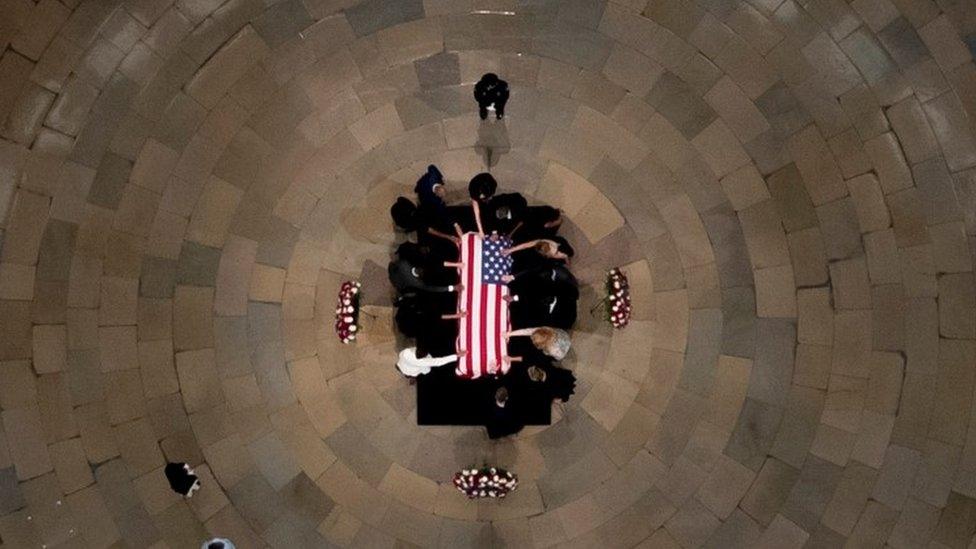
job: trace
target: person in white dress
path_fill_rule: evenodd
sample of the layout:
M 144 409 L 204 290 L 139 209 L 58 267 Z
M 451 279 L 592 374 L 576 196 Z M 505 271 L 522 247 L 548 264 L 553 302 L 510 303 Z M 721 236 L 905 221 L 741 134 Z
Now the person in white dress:
M 409 377 L 416 377 L 430 372 L 432 368 L 442 366 L 457 361 L 460 356 L 464 356 L 465 352 L 463 350 L 460 354 L 454 354 L 441 357 L 417 357 L 417 347 L 409 347 L 401 351 L 398 356 L 397 367 L 402 374 Z

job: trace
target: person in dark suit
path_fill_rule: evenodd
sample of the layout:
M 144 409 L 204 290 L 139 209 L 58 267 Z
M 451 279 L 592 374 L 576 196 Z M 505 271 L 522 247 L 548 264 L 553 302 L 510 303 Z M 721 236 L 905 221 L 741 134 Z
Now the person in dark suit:
M 509 88 L 507 82 L 500 79 L 495 73 L 486 73 L 475 86 L 474 91 L 474 96 L 479 106 L 479 115 L 482 120 L 487 119 L 489 110 L 494 110 L 496 115 L 497 119 L 503 119 L 505 106 L 509 97 Z
M 524 426 L 519 413 L 517 399 L 511 398 L 509 389 L 504 385 L 497 388 L 494 394 L 494 402 L 486 424 L 486 428 L 489 438 L 493 440 L 514 434 L 522 430 Z
M 440 211 L 447 207 L 444 198 L 446 195 L 446 189 L 443 176 L 437 167 L 433 165 L 429 165 L 425 174 L 418 179 L 415 188 L 420 204 L 433 206 Z
M 172 489 L 177 493 L 187 498 L 192 497 L 193 493 L 201 487 L 199 479 L 187 463 L 175 463 L 169 462 L 164 469 L 164 473 Z

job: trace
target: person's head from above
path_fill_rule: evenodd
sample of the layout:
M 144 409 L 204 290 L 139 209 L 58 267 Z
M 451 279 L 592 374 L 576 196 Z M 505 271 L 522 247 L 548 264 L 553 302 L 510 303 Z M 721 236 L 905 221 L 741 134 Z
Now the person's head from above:
M 500 407 L 504 407 L 509 397 L 509 393 L 506 387 L 502 386 L 497 389 L 495 393 L 495 399 L 496 405 Z
M 422 267 L 427 258 L 426 252 L 422 246 L 416 243 L 410 242 L 404 242 L 397 247 L 396 254 L 399 259 L 406 262 L 415 267 Z
M 420 193 L 423 187 L 428 187 L 433 194 L 438 197 L 443 199 L 446 196 L 447 190 L 444 184 L 444 180 L 442 175 L 438 168 L 434 165 L 429 165 L 425 174 L 418 183 L 417 188 L 418 193 Z
M 208 543 L 207 548 L 208 549 L 224 549 L 226 546 L 224 542 L 220 541 L 213 541 Z
M 556 341 L 556 333 L 553 329 L 546 327 L 540 327 L 533 332 L 530 337 L 532 343 L 537 349 L 544 350 L 550 347 Z
M 555 240 L 543 239 L 536 243 L 535 248 L 540 254 L 550 259 L 567 260 L 573 256 L 575 252 L 569 244 L 563 240 Z
M 391 216 L 395 225 L 406 231 L 412 231 L 417 229 L 417 207 L 410 199 L 400 196 L 396 201 L 391 208 Z
M 485 83 L 496 83 L 499 81 L 499 77 L 494 73 L 486 73 L 481 77 L 481 81 Z
M 473 177 L 469 183 L 469 194 L 471 198 L 480 202 L 486 201 L 494 195 L 497 189 L 497 181 L 490 173 L 482 172 Z
M 544 382 L 546 379 L 546 372 L 541 368 L 537 366 L 533 365 L 528 368 L 527 371 L 528 377 L 534 382 Z

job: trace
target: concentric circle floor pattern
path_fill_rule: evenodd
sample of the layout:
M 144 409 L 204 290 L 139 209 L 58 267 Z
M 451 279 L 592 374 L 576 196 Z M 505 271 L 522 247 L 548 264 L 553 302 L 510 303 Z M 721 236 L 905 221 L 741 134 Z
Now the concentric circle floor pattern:
M 967 0 L 5 0 L 0 1 L 0 541 L 2 547 L 194 547 L 211 536 L 231 537 L 239 547 L 360 546 L 798 547 L 811 546 L 972 547 L 976 526 L 976 293 L 973 273 L 976 244 L 976 3 Z M 585 283 L 569 366 L 580 380 L 576 396 L 554 410 L 554 423 L 493 444 L 479 428 L 418 428 L 413 387 L 397 375 L 385 265 L 397 241 L 387 210 L 431 162 L 442 168 L 458 201 L 487 161 L 502 187 L 563 208 L 578 255 L 573 268 Z M 488 462 L 517 472 L 521 487 L 504 501 L 469 502 L 449 484 L 454 471 Z M 633 285 L 635 322 L 620 332 L 589 314 L 608 267 L 623 265 Z M 330 330 L 334 294 L 343 279 L 362 279 L 368 313 L 360 342 L 343 347 Z M 505 121 L 480 125 L 471 87 L 484 71 L 508 79 L 512 95 Z M 171 494 L 161 471 L 167 461 L 188 461 L 202 477 L 203 489 L 189 501 Z

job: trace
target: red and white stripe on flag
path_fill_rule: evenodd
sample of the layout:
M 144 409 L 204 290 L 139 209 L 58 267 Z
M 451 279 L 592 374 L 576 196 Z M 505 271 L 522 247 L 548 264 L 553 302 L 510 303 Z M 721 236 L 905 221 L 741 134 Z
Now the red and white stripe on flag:
M 510 328 L 508 303 L 504 298 L 510 293 L 506 284 L 484 283 L 482 237 L 476 233 L 466 233 L 461 237 L 460 260 L 462 264 L 460 280 L 464 287 L 458 295 L 458 313 L 467 312 L 459 321 L 459 329 L 456 347 L 458 351 L 467 350 L 467 355 L 459 357 L 456 374 L 461 377 L 475 379 L 485 375 L 506 374 L 510 367 L 505 334 Z

